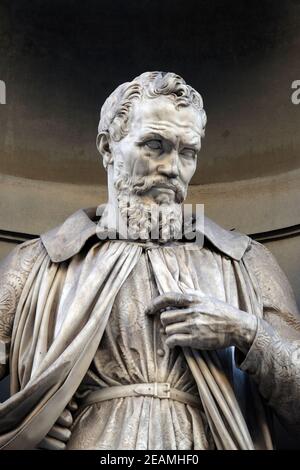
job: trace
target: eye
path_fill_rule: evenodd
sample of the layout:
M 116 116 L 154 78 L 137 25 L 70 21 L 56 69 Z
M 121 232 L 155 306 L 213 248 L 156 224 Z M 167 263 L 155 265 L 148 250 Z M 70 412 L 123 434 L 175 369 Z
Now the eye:
M 185 148 L 181 150 L 180 154 L 187 158 L 195 158 L 196 156 L 196 150 L 194 149 L 189 148 Z
M 156 139 L 151 139 L 153 140 L 149 140 L 144 143 L 147 147 L 153 150 L 161 150 L 162 148 L 162 143 L 161 141 Z

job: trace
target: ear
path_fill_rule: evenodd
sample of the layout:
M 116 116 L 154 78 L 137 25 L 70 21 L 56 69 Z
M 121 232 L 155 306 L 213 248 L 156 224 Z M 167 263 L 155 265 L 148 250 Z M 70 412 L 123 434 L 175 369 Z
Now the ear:
M 96 145 L 98 150 L 103 159 L 103 164 L 106 170 L 107 166 L 113 162 L 113 158 L 110 147 L 110 136 L 108 132 L 102 132 L 97 135 Z

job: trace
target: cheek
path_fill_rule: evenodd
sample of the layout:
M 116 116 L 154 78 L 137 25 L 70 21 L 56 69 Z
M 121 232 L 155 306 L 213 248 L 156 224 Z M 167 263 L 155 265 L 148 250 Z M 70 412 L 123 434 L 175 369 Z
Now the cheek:
M 114 158 L 116 166 L 123 172 L 125 172 L 132 176 L 134 169 L 137 159 L 138 159 L 136 153 L 137 153 L 135 148 L 124 140 L 123 140 L 121 144 L 115 146 L 114 151 Z
M 152 162 L 151 155 L 149 152 L 145 151 L 145 149 L 140 148 L 136 150 L 135 155 L 134 164 L 132 168 L 133 174 L 139 177 L 149 175 L 153 170 L 155 165 Z
M 186 160 L 188 161 L 183 161 L 181 162 L 180 171 L 180 176 L 183 183 L 188 184 L 190 181 L 195 172 L 197 164 L 197 161 L 195 160 Z

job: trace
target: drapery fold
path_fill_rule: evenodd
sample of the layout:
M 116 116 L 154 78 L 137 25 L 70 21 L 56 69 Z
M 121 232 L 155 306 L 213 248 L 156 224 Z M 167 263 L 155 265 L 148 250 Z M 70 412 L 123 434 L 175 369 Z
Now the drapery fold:
M 188 348 L 183 348 L 184 355 L 196 382 L 202 403 L 217 449 L 222 450 L 251 450 L 255 449 L 248 427 L 235 396 L 232 386 L 226 375 L 216 352 L 212 351 L 199 351 Z M 216 255 L 216 260 L 223 277 L 224 297 L 226 302 L 262 318 L 262 304 L 255 281 L 244 262 L 239 262 Z M 189 263 L 188 256 L 189 250 L 183 251 L 181 255 L 176 257 L 167 249 L 157 249 L 147 251 L 155 275 L 160 294 L 171 292 L 203 294 L 199 288 L 199 280 L 192 276 L 188 269 Z M 273 448 L 266 416 L 262 414 L 263 406 L 260 399 L 255 390 L 253 390 L 260 405 L 260 437 L 259 435 L 260 445 L 266 448 Z M 179 262 L 183 256 L 182 263 Z
M 78 388 L 94 356 L 106 326 L 115 297 L 141 255 L 143 248 L 140 244 L 115 241 L 95 244 L 86 254 L 82 252 L 73 257 L 69 263 L 53 263 L 45 253 L 38 258 L 24 288 L 17 309 L 14 326 L 10 359 L 12 372 L 11 387 L 12 397 L 0 406 L 0 446 L 4 449 L 35 448 L 49 431 Z M 205 272 L 211 283 L 217 282 L 216 277 L 220 280 L 220 297 L 238 308 L 262 317 L 262 306 L 252 278 L 245 264 L 210 252 L 210 268 Z M 172 248 L 166 247 L 146 249 L 160 293 L 173 291 L 186 293 L 197 292 L 208 295 L 201 291 L 201 279 L 189 272 L 190 250 L 201 250 L 196 246 L 191 245 L 188 250 L 186 246 L 177 246 L 175 258 Z M 216 405 L 209 397 L 204 407 L 206 411 L 217 448 L 253 448 L 248 435 L 243 437 L 243 445 L 232 437 L 232 430 L 225 431 L 231 435 L 222 441 L 218 426 L 207 406 L 216 408 L 220 414 L 220 403 Z M 228 396 L 234 397 L 234 393 L 225 380 L 222 388 L 212 372 L 212 365 L 203 354 L 200 359 L 207 365 L 213 381 L 213 387 L 218 389 L 219 399 L 224 401 L 223 411 L 228 403 Z M 190 356 L 199 368 L 199 353 L 190 350 L 185 354 L 191 368 Z M 197 368 L 193 372 L 198 388 L 201 377 Z M 222 363 L 213 362 L 213 366 L 223 375 Z M 237 409 L 239 425 L 243 426 L 240 411 Z M 68 282 L 72 277 L 72 286 L 76 285 L 75 289 L 68 289 Z M 265 420 L 262 427 L 268 427 Z
M 0 406 L 0 444 L 2 449 L 22 449 L 35 448 L 51 428 L 74 394 L 88 368 L 98 346 L 105 328 L 115 296 L 137 261 L 141 252 L 141 246 L 121 242 L 98 244 L 91 249 L 84 260 L 78 255 L 72 260 L 68 269 L 75 270 L 78 263 L 84 263 L 79 284 L 67 309 L 62 306 L 60 314 L 65 318 L 61 319 L 61 326 L 53 340 L 49 342 L 49 332 L 53 333 L 53 306 L 47 299 L 54 296 L 54 285 L 59 290 L 59 283 L 54 278 L 65 275 L 57 271 L 58 265 L 52 264 L 46 255 L 37 260 L 34 271 L 27 281 L 19 304 L 14 327 L 11 352 L 12 376 L 12 390 L 14 395 Z

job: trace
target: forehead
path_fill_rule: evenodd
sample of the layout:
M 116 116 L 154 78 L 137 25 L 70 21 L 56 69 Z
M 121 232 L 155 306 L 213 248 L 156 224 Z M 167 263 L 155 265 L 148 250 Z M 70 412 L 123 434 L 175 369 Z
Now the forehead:
M 164 96 L 160 96 L 153 99 L 145 99 L 135 102 L 131 111 L 130 122 L 130 128 L 129 133 L 152 132 L 168 134 L 179 136 L 182 134 L 186 136 L 190 134 L 192 137 L 201 136 L 202 122 L 200 114 L 194 107 L 190 106 L 185 107 L 181 106 L 176 108 L 171 99 Z

